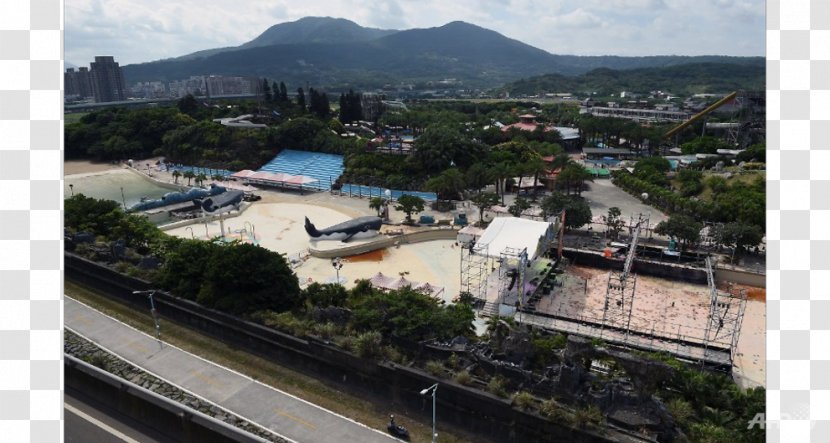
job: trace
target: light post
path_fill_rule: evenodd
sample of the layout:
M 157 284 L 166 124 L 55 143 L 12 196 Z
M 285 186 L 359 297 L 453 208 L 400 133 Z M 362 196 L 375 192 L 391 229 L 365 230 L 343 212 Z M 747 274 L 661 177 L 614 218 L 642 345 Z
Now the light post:
M 343 260 L 339 257 L 335 257 L 331 262 L 333 267 L 336 271 L 336 279 L 337 284 L 340 284 L 339 275 L 339 270 L 342 269 L 343 265 Z
M 160 348 L 162 345 L 160 338 L 160 329 L 159 322 L 156 310 L 154 304 L 153 296 L 156 292 L 156 290 L 148 290 L 146 291 L 133 291 L 133 295 L 144 295 L 148 296 L 150 303 L 151 309 L 151 313 L 153 317 L 155 326 L 156 333 L 156 337 L 159 343 Z
M 191 239 L 195 239 L 195 234 L 194 236 L 193 228 L 189 226 L 185 228 L 186 232 L 188 230 L 190 230 L 191 235 Z
M 427 395 L 431 390 L 432 392 L 431 394 L 433 402 L 433 417 L 432 422 L 433 426 L 432 433 L 432 443 L 437 443 L 436 422 L 436 395 L 438 384 L 437 383 L 429 387 L 420 391 L 420 395 Z
M 385 209 L 385 220 L 388 221 L 390 220 L 389 215 L 389 206 L 391 203 L 391 190 L 387 188 L 384 192 L 385 198 L 386 196 Z
M 69 186 L 71 192 L 71 196 L 74 196 L 74 185 L 72 184 L 67 185 Z

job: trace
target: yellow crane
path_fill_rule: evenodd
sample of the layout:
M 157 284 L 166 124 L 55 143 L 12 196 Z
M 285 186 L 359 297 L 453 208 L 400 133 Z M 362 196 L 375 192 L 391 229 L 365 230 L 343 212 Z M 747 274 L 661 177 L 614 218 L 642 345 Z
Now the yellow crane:
M 667 139 L 678 133 L 693 123 L 709 113 L 720 107 L 726 103 L 737 97 L 738 93 L 737 91 L 729 94 L 703 110 L 686 121 L 665 133 L 663 137 Z

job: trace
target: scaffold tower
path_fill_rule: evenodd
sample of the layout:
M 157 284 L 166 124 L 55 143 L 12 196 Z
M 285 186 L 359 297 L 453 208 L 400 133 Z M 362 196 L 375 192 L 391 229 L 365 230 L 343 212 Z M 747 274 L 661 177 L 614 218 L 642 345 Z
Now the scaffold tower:
M 500 282 L 498 303 L 504 303 L 508 295 L 515 286 L 520 305 L 524 305 L 524 297 L 523 290 L 528 259 L 527 252 L 527 248 L 518 249 L 518 248 L 507 247 L 499 253 L 499 282 Z
M 624 330 L 628 334 L 630 325 L 636 286 L 636 274 L 632 274 L 631 270 L 636 254 L 637 244 L 642 231 L 646 230 L 649 225 L 649 215 L 640 213 L 637 222 L 632 229 L 632 234 L 627 255 L 621 272 L 610 271 L 603 311 L 602 328 L 614 328 Z
M 710 306 L 707 326 L 704 335 L 704 352 L 708 353 L 719 349 L 728 351 L 730 358 L 730 363 L 734 358 L 746 305 L 746 290 L 742 289 L 736 290 L 731 288 L 726 292 L 718 291 L 715 285 L 711 261 L 711 257 L 706 257 L 706 264 L 707 277 L 710 293 Z
M 486 300 L 486 294 L 487 278 L 491 271 L 491 268 L 489 264 L 488 245 L 484 243 L 479 243 L 472 241 L 461 244 L 461 292 L 468 292 L 474 297 L 482 302 Z

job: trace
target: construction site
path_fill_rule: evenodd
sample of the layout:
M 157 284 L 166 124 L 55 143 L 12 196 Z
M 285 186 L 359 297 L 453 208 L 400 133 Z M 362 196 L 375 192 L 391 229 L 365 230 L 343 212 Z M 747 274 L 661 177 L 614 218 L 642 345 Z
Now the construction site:
M 477 238 L 466 238 L 461 255 L 461 290 L 468 292 L 478 300 L 479 315 L 509 317 L 518 323 L 599 340 L 612 346 L 649 352 L 663 352 L 693 364 L 729 372 L 736 366 L 748 365 L 752 362 L 739 362 L 741 355 L 748 352 L 754 357 L 757 368 L 738 368 L 736 372 L 747 372 L 748 384 L 763 384 L 763 317 L 750 323 L 748 344 L 739 345 L 748 299 L 749 286 L 718 282 L 712 257 L 687 257 L 682 260 L 662 260 L 649 253 L 650 226 L 647 214 L 640 215 L 628 225 L 630 234 L 625 245 L 597 250 L 564 248 L 563 231 L 557 218 L 551 221 L 548 230 L 534 230 L 516 224 L 517 219 L 506 219 L 494 229 L 489 227 Z M 514 247 L 525 242 L 539 247 Z M 763 314 L 762 299 L 755 310 Z

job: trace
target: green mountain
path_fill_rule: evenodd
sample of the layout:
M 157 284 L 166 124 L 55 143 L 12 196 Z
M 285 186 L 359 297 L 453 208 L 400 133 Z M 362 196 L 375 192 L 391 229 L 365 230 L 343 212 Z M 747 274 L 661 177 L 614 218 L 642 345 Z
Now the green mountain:
M 265 77 L 285 82 L 291 90 L 307 84 L 332 90 L 379 88 L 387 84 L 413 83 L 426 87 L 431 83 L 453 78 L 457 82 L 449 88 L 490 88 L 520 79 L 545 74 L 578 75 L 599 67 L 622 69 L 661 66 L 699 61 L 735 63 L 753 63 L 764 58 L 741 58 L 714 56 L 700 57 L 659 56 L 653 57 L 620 57 L 610 56 L 590 57 L 554 55 L 487 29 L 463 22 L 453 22 L 440 27 L 398 31 L 366 28 L 344 19 L 309 17 L 293 22 L 275 25 L 253 40 L 240 46 L 205 50 L 174 59 L 124 66 L 124 73 L 128 82 L 186 79 L 190 76 L 215 74 Z
M 720 93 L 742 89 L 755 90 L 765 90 L 765 65 L 764 60 L 745 59 L 738 63 L 709 62 L 699 63 L 689 63 L 666 66 L 620 70 L 601 68 L 576 76 L 566 76 L 559 74 L 549 74 L 516 81 L 499 88 L 514 96 L 561 92 L 582 93 L 596 93 L 601 96 L 606 96 L 623 91 L 642 93 L 657 90 L 667 91 L 676 94 L 685 95 L 697 93 Z

